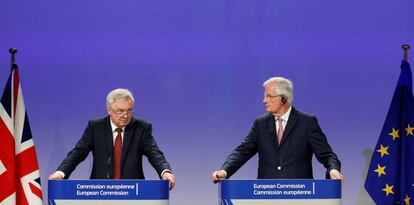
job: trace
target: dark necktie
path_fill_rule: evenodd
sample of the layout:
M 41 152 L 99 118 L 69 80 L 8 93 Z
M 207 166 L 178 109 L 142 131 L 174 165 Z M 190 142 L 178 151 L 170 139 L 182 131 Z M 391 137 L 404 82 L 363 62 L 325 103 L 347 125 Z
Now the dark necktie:
M 121 177 L 121 165 L 122 147 L 122 137 L 121 132 L 122 134 L 122 129 L 120 128 L 116 128 L 117 134 L 115 141 L 114 148 L 114 158 L 113 175 L 113 179 L 120 179 Z

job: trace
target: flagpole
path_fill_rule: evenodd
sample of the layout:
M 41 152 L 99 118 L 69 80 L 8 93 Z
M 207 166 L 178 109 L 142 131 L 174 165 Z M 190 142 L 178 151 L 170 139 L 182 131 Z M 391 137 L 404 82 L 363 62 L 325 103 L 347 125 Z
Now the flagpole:
M 11 48 L 10 47 L 9 52 L 11 55 L 11 63 L 12 65 L 15 64 L 15 54 L 17 53 L 17 49 L 15 48 Z
M 403 43 L 402 48 L 404 51 L 404 60 L 407 61 L 408 61 L 408 50 L 410 47 L 410 45 L 406 44 L 404 44 Z

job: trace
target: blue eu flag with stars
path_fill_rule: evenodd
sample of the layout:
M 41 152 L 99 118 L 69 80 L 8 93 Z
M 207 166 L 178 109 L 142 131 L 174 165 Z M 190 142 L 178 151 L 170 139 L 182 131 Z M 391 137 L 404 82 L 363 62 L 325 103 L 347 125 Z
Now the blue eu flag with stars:
M 405 205 L 414 204 L 414 112 L 414 102 L 412 88 L 412 76 L 409 63 L 404 59 L 401 65 L 401 72 L 383 128 L 371 159 L 367 177 L 365 183 L 365 188 L 371 197 L 378 205 L 382 204 L 386 205 L 397 204 Z

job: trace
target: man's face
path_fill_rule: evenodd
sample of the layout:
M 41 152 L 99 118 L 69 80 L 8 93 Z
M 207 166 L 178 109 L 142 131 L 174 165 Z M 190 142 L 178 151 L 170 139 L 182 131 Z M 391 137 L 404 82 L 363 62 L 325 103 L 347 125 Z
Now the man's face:
M 276 91 L 277 85 L 275 84 L 271 84 L 265 87 L 263 103 L 264 103 L 267 112 L 279 116 L 283 115 L 284 111 L 283 105 L 281 101 L 281 96 L 279 95 L 277 95 Z
M 132 100 L 128 99 L 129 100 L 116 100 L 111 106 L 107 108 L 107 111 L 110 116 L 111 121 L 118 127 L 124 127 L 129 124 L 132 118 L 133 110 L 133 105 Z

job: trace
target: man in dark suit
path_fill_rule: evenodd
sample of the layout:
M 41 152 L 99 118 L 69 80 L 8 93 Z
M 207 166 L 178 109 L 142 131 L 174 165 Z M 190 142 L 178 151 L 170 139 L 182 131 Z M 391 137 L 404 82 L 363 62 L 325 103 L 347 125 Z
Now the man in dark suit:
M 107 111 L 109 116 L 103 118 L 90 121 L 82 137 L 59 166 L 56 172 L 49 176 L 49 179 L 67 179 L 79 163 L 83 161 L 92 150 L 93 156 L 93 166 L 90 178 L 93 179 L 144 179 L 144 175 L 142 165 L 142 156 L 146 156 L 161 178 L 170 182 L 170 190 L 175 186 L 175 178 L 171 171 L 170 167 L 163 154 L 158 147 L 152 135 L 152 129 L 151 125 L 143 120 L 133 118 L 134 98 L 129 90 L 123 89 L 117 89 L 110 92 L 107 97 Z
M 293 94 L 293 86 L 290 80 L 280 77 L 274 77 L 266 81 L 263 85 L 265 89 L 263 102 L 268 113 L 256 119 L 248 135 L 241 144 L 230 154 L 220 170 L 213 172 L 211 177 L 213 182 L 230 177 L 243 165 L 252 157 L 257 153 L 259 157 L 259 165 L 257 178 L 262 179 L 313 179 L 312 166 L 312 156 L 315 155 L 319 162 L 323 164 L 327 170 L 327 178 L 334 179 L 343 179 L 340 169 L 340 162 L 328 143 L 326 137 L 319 126 L 316 117 L 310 115 L 298 110 L 292 106 Z

